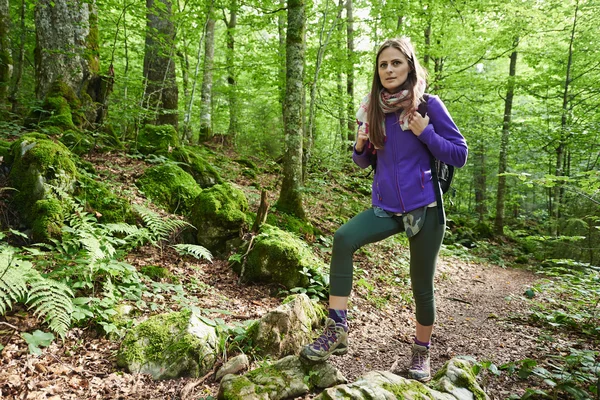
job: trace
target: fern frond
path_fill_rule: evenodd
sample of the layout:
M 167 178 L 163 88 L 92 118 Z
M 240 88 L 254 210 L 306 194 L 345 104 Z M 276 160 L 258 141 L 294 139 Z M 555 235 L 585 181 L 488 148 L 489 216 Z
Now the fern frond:
M 163 219 L 156 213 L 144 207 L 138 205 L 134 205 L 134 209 L 140 216 L 148 229 L 157 241 L 166 240 L 174 232 L 185 227 L 192 227 L 192 225 L 185 221 L 174 218 L 167 219 Z
M 203 258 L 211 262 L 212 262 L 212 255 L 209 250 L 202 246 L 190 244 L 177 244 L 170 247 L 175 248 L 180 255 L 190 255 L 198 259 L 202 259 Z
M 37 273 L 32 267 L 30 262 L 18 259 L 10 248 L 4 247 L 0 254 L 0 315 L 4 315 L 7 310 L 11 308 L 13 304 L 22 301 L 26 298 L 28 290 L 27 285 L 27 280 L 32 274 Z
M 109 232 L 128 235 L 132 235 L 138 232 L 140 229 L 139 227 L 125 223 L 109 223 L 101 225 Z
M 38 278 L 32 281 L 27 303 L 30 307 L 34 309 L 34 315 L 44 318 L 49 324 L 50 329 L 57 333 L 63 338 L 70 326 L 73 309 L 73 305 L 72 300 L 74 296 L 70 288 L 61 282 L 39 276 Z

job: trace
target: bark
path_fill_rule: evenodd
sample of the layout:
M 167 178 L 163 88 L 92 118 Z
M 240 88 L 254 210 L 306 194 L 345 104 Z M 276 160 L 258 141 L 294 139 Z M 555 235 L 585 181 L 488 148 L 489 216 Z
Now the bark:
M 348 115 L 348 140 L 353 141 L 355 140 L 355 135 L 356 121 L 355 115 L 356 111 L 354 105 L 354 62 L 355 58 L 354 51 L 354 36 L 353 13 L 353 7 L 352 0 L 348 0 L 346 3 L 347 21 L 347 55 L 348 59 L 346 75 L 347 77 L 347 87 L 348 105 L 347 109 Z
M 279 52 L 278 56 L 279 60 L 279 98 L 281 106 L 282 112 L 282 116 L 283 118 L 285 95 L 286 91 L 285 84 L 286 77 L 285 60 L 286 43 L 285 30 L 286 20 L 285 15 L 283 11 L 278 13 L 278 26 L 279 48 Z M 285 0 L 280 0 L 279 4 L 281 9 L 285 9 Z
M 267 191 L 263 189 L 261 192 L 261 198 L 259 207 L 257 211 L 257 215 L 254 223 L 251 230 L 252 233 L 257 234 L 262 226 L 266 221 L 269 207 L 269 204 L 267 195 Z
M 212 117 L 211 113 L 212 109 L 212 96 L 213 74 L 214 52 L 214 42 L 215 20 L 211 17 L 212 10 L 211 8 L 206 26 L 205 46 L 202 87 L 201 90 L 200 127 L 200 141 L 206 141 L 213 137 L 212 124 Z
M 285 151 L 283 163 L 283 181 L 277 208 L 305 220 L 305 214 L 303 209 L 301 192 L 302 166 L 303 119 L 302 112 L 303 77 L 305 56 L 304 52 L 305 6 L 303 0 L 288 0 L 288 22 L 286 40 L 286 96 L 284 106 L 285 136 Z
M 500 146 L 498 174 L 498 182 L 496 198 L 496 212 L 494 224 L 494 232 L 498 235 L 504 235 L 504 217 L 505 207 L 506 185 L 506 178 L 503 174 L 507 172 L 507 164 L 511 123 L 513 101 L 516 71 L 517 55 L 518 55 L 516 50 L 511 53 L 510 60 L 509 75 L 507 89 L 507 94 L 505 100 L 502 134 Z M 518 44 L 519 38 L 515 38 L 514 44 L 515 48 Z
M 150 111 L 145 122 L 155 125 L 162 125 L 167 124 L 178 128 L 178 88 L 176 83 L 174 54 L 175 44 L 174 40 L 175 30 L 172 18 L 172 4 L 170 0 L 146 0 L 147 12 L 147 26 L 145 43 L 144 66 L 145 89 L 144 106 Z
M 227 64 L 229 91 L 229 121 L 228 134 L 231 140 L 234 140 L 238 130 L 238 126 L 237 118 L 238 114 L 237 81 L 235 63 L 235 29 L 237 25 L 237 20 L 238 0 L 231 0 L 230 15 L 229 20 L 225 20 L 227 27 L 226 35 L 227 51 L 227 57 L 226 55 Z
M 475 206 L 475 210 L 478 215 L 479 222 L 482 223 L 487 212 L 486 201 L 486 177 L 485 160 L 486 148 L 483 140 L 479 140 L 476 144 L 474 151 L 475 162 L 474 175 Z
M 9 4 L 8 0 L 0 0 L 0 118 L 4 119 L 4 115 L 8 109 L 9 101 L 8 97 L 10 81 L 13 67 L 10 49 L 10 43 L 9 39 L 10 35 L 10 25 Z
M 13 71 L 9 99 L 12 105 L 12 114 L 19 114 L 19 106 L 18 93 L 21 86 L 23 71 L 25 50 L 24 52 L 25 42 L 25 26 L 26 4 L 25 0 L 22 0 L 20 6 L 19 29 L 19 38 L 18 45 L 14 51 L 13 55 L 14 69 Z
M 347 131 L 346 116 L 346 112 L 344 102 L 341 100 L 344 98 L 343 77 L 343 60 L 336 63 L 338 72 L 337 75 L 337 97 L 338 99 L 337 104 L 339 124 L 339 133 L 342 145 L 342 149 L 345 150 L 346 146 L 346 141 L 348 137 Z M 343 38 L 343 24 L 338 25 L 340 39 L 341 38 Z M 342 39 L 337 42 L 338 49 L 342 49 Z M 339 0 L 338 5 L 339 7 L 343 7 L 344 3 L 344 0 Z

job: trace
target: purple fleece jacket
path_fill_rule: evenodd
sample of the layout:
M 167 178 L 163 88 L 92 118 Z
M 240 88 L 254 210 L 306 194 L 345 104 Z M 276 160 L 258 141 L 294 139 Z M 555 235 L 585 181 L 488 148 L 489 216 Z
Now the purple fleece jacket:
M 387 211 L 397 213 L 405 213 L 430 204 L 436 200 L 431 172 L 430 157 L 430 151 L 435 158 L 455 167 L 461 167 L 465 165 L 468 153 L 466 141 L 455 124 L 442 101 L 437 96 L 429 95 L 427 106 L 427 114 L 430 119 L 430 123 L 418 137 L 410 131 L 403 131 L 398 122 L 398 114 L 392 113 L 385 115 L 386 142 L 384 147 L 377 150 L 377 168 L 373 178 L 372 191 L 372 205 L 380 207 Z M 353 161 L 362 168 L 366 168 L 370 165 L 367 143 L 360 154 L 354 148 Z

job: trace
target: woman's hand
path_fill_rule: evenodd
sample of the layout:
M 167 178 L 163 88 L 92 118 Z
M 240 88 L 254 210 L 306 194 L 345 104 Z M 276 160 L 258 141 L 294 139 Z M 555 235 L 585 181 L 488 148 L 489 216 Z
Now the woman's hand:
M 426 113 L 424 118 L 416 109 L 408 117 L 408 126 L 411 131 L 418 137 L 428 125 L 430 120 Z
M 356 141 L 355 148 L 357 153 L 361 153 L 363 150 L 366 143 L 368 139 L 368 124 L 366 123 L 358 127 L 357 139 Z

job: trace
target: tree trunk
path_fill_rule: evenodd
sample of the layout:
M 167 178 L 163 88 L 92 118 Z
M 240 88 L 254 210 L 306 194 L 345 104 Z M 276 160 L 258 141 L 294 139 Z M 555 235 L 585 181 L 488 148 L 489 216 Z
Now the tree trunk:
M 10 25 L 9 4 L 8 0 L 0 0 L 0 120 L 5 119 L 5 115 L 8 109 L 9 103 L 8 98 L 9 88 L 13 66 L 11 57 L 9 36 L 10 34 Z
M 479 223 L 483 223 L 487 211 L 486 202 L 486 179 L 485 158 L 486 150 L 484 140 L 481 139 L 476 143 L 474 151 L 475 160 L 474 176 L 475 206 L 475 210 L 479 218 Z
M 353 7 L 352 0 L 347 0 L 346 4 L 347 20 L 347 58 L 348 58 L 346 75 L 347 77 L 347 88 L 348 104 L 347 108 L 348 116 L 348 140 L 353 141 L 357 138 L 355 136 L 356 126 L 356 117 L 355 119 L 356 110 L 354 106 L 354 62 L 355 58 L 354 51 L 354 36 L 353 13 Z
M 25 0 L 22 0 L 20 6 L 19 29 L 19 40 L 18 45 L 14 50 L 13 56 L 14 66 L 10 91 L 9 100 L 12 105 L 12 114 L 19 114 L 19 104 L 18 93 L 21 86 L 24 62 L 25 33 L 26 31 L 25 26 L 26 4 Z
M 506 176 L 502 174 L 507 173 L 507 163 L 512 111 L 516 71 L 517 55 L 516 49 L 519 39 L 517 36 L 514 41 L 514 46 L 515 50 L 511 53 L 510 60 L 509 74 L 505 104 L 502 133 L 500 148 L 498 174 L 499 172 L 496 200 L 496 212 L 494 224 L 494 232 L 498 235 L 504 235 L 504 216 L 506 188 Z
M 254 223 L 251 230 L 252 233 L 257 234 L 261 227 L 266 221 L 269 207 L 269 204 L 267 196 L 267 191 L 263 189 L 261 192 L 261 198 L 259 207 L 257 211 L 257 215 Z
M 36 97 L 41 100 L 49 97 L 63 97 L 70 107 L 74 125 L 87 128 L 95 123 L 101 123 L 104 116 L 107 97 L 112 88 L 112 76 L 105 77 L 99 76 L 99 52 L 97 14 L 95 0 L 39 0 L 35 8 L 36 42 L 35 58 L 36 74 Z M 39 119 L 50 118 L 57 110 L 48 109 L 53 105 L 48 102 L 44 105 L 46 113 L 38 114 Z M 71 94 L 64 93 L 71 90 L 81 104 L 73 100 Z
M 174 40 L 175 30 L 172 18 L 172 4 L 170 0 L 146 0 L 147 12 L 147 24 L 143 72 L 146 83 L 144 105 L 150 112 L 145 122 L 155 125 L 171 125 L 178 128 L 178 89 L 176 81 L 174 53 L 175 45 Z
M 235 64 L 235 30 L 237 23 L 238 0 L 231 0 L 230 7 L 230 16 L 229 21 L 225 20 L 227 27 L 226 35 L 227 51 L 227 56 L 226 54 L 229 90 L 228 96 L 229 100 L 229 121 L 228 134 L 232 144 L 238 131 L 238 124 L 237 119 L 238 113 L 237 82 Z
M 342 99 L 344 99 L 343 77 L 344 65 L 343 59 L 337 59 L 336 65 L 337 73 L 337 110 L 339 122 L 339 135 L 341 142 L 343 151 L 347 148 L 346 143 L 348 136 L 347 132 L 346 113 L 346 107 Z M 343 32 L 343 23 L 338 25 L 340 39 L 336 43 L 338 48 L 342 50 Z M 339 8 L 344 6 L 344 0 L 339 0 L 338 4 Z
M 278 14 L 278 26 L 279 48 L 278 56 L 279 64 L 279 98 L 281 106 L 282 114 L 282 120 L 283 118 L 285 97 L 286 91 L 286 70 L 285 66 L 286 54 L 286 41 L 285 30 L 286 20 L 284 12 L 280 11 Z M 285 9 L 285 0 L 280 0 L 279 4 L 281 9 Z
M 319 46 L 313 79 L 311 86 L 310 93 L 309 115 L 308 122 L 308 128 L 306 131 L 306 137 L 304 143 L 303 172 L 302 181 L 305 182 L 307 175 L 308 164 L 310 160 L 316 127 L 315 120 L 315 113 L 318 82 L 322 61 L 333 31 L 340 17 L 343 8 L 339 7 L 336 11 L 336 16 L 328 32 L 324 44 L 323 42 L 323 38 L 325 31 L 325 26 L 328 20 L 327 14 L 329 1 L 327 1 L 326 10 L 323 15 L 322 20 L 323 21 L 319 39 Z
M 575 38 L 576 26 L 579 8 L 579 0 L 577 0 L 569 45 L 566 73 L 563 95 L 560 136 L 556 150 L 556 164 L 555 173 L 556 177 L 564 176 L 565 153 L 566 153 L 568 130 L 569 94 L 571 79 L 571 72 L 573 61 L 573 45 Z M 559 223 L 561 216 L 561 209 L 563 201 L 563 184 L 559 180 L 553 189 L 553 216 L 554 220 L 553 229 L 553 234 L 556 236 L 560 235 Z
M 212 7 L 210 8 L 206 25 L 205 46 L 203 72 L 203 78 L 201 92 L 200 125 L 199 141 L 207 141 L 213 137 L 211 112 L 212 110 L 212 96 L 213 74 L 214 50 L 214 43 L 215 21 L 212 15 Z
M 283 163 L 283 181 L 279 199 L 277 205 L 278 209 L 305 220 L 305 214 L 303 209 L 301 192 L 302 166 L 303 119 L 302 112 L 302 96 L 303 90 L 304 54 L 305 4 L 303 0 L 288 0 L 288 22 L 286 40 L 286 96 L 284 106 L 285 136 L 285 151 Z

